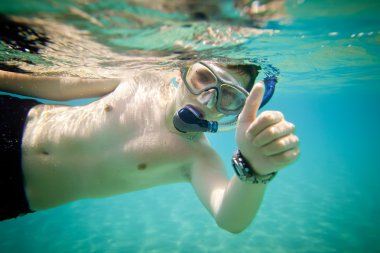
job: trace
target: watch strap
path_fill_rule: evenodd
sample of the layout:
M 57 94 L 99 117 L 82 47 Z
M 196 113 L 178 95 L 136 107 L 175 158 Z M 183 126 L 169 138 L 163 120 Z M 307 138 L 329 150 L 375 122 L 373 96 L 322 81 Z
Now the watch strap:
M 265 175 L 260 175 L 255 172 L 250 166 L 246 160 L 242 155 L 240 150 L 238 149 L 235 153 L 232 159 L 232 164 L 236 174 L 239 178 L 240 180 L 244 182 L 248 182 L 254 184 L 266 184 L 268 183 L 276 176 L 277 172 L 273 172 L 269 174 Z

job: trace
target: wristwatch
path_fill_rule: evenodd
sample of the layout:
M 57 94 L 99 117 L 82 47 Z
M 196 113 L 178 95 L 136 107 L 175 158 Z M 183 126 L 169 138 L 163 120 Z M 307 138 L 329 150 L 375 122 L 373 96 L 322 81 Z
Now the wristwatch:
M 232 159 L 232 164 L 235 171 L 240 180 L 244 182 L 248 182 L 254 184 L 260 184 L 258 183 L 266 184 L 268 183 L 276 176 L 277 172 L 275 172 L 265 175 L 260 175 L 254 172 L 254 171 L 249 165 L 245 159 L 242 155 L 239 149 L 235 152 L 235 153 Z

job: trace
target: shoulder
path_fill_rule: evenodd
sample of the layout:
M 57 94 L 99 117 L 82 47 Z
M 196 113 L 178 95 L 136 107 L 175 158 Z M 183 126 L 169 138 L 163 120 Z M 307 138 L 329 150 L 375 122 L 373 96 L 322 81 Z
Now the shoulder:
M 150 90 L 165 89 L 170 90 L 170 76 L 166 73 L 162 73 L 155 71 L 142 70 L 144 71 L 137 71 L 131 72 L 122 78 L 118 88 L 121 89 L 121 87 L 127 87 L 130 89 L 143 89 Z
M 168 101 L 173 99 L 175 95 L 176 89 L 170 85 L 170 75 L 164 72 L 159 74 L 157 71 L 151 71 L 146 70 L 135 72 L 127 77 L 122 79 L 117 89 L 115 90 L 119 97 L 122 93 L 123 98 L 132 98 L 138 96 L 139 103 L 148 103 L 157 102 L 157 105 L 162 106 L 166 105 Z M 171 78 L 174 78 L 173 74 Z

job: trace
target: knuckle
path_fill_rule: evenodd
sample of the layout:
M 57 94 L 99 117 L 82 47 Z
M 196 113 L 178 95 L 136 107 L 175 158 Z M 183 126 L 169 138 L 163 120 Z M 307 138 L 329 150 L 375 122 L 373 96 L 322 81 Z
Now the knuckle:
M 284 115 L 279 111 L 264 111 L 260 116 L 262 121 L 267 122 L 278 122 L 284 119 Z
M 299 138 L 295 135 L 291 135 L 290 138 L 292 144 L 297 145 L 299 144 Z
M 283 139 L 279 140 L 277 145 L 279 149 L 280 148 L 282 149 L 285 148 L 287 146 L 288 142 L 286 139 Z
M 295 161 L 295 160 L 299 158 L 300 152 L 301 151 L 297 148 L 295 148 L 293 149 L 276 156 L 270 157 L 271 163 L 276 166 L 283 166 L 288 165 Z
M 284 119 L 284 116 L 282 112 L 278 111 L 274 111 L 274 112 L 279 119 Z
M 293 123 L 288 122 L 288 128 L 292 131 L 290 132 L 294 132 L 296 127 L 295 126 Z
M 294 135 L 293 136 L 293 142 L 297 144 L 299 143 L 299 139 L 298 136 Z
M 285 156 L 286 160 L 292 160 L 294 157 L 296 153 L 295 154 L 294 150 L 290 150 L 290 151 L 285 153 Z
M 278 126 L 279 132 L 284 133 L 282 134 L 289 133 L 289 127 L 286 125 L 288 124 L 280 123 L 276 126 Z
M 270 127 L 268 130 L 268 134 L 271 136 L 276 136 L 278 132 L 277 128 L 275 127 Z
M 296 154 L 296 158 L 298 159 L 300 157 L 301 153 L 300 149 L 297 149 Z
M 268 111 L 266 111 L 262 113 L 262 120 L 266 122 L 268 121 L 272 121 L 274 117 L 273 116 L 272 112 Z
M 284 153 L 284 160 L 287 162 L 292 162 L 296 160 L 299 156 L 300 152 L 299 153 L 299 149 L 295 149 L 297 148 L 287 151 L 289 152 Z

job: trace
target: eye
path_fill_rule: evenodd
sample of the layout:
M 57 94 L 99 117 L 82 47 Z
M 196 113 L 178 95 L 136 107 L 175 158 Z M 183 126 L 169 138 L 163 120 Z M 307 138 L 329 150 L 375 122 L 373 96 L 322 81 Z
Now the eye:
M 246 98 L 244 94 L 239 91 L 234 89 L 227 86 L 223 86 L 221 99 L 220 104 L 222 108 L 229 110 L 235 110 L 239 109 L 244 105 L 245 101 Z
M 196 73 L 195 78 L 200 82 L 205 84 L 214 83 L 215 81 L 215 79 L 212 74 L 208 71 L 202 70 L 197 70 Z
M 204 70 L 200 69 L 195 71 L 194 75 L 191 76 L 191 83 L 195 89 L 202 89 L 206 87 L 215 85 L 216 84 L 216 80 L 212 73 L 211 74 L 208 70 Z
M 186 76 L 186 80 L 191 89 L 196 90 L 194 91 L 199 91 L 215 86 L 217 83 L 217 79 L 211 71 L 205 66 L 199 63 L 195 63 L 194 65 L 190 67 Z

